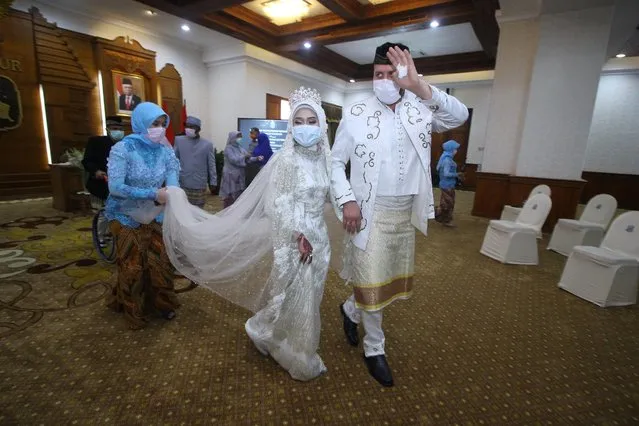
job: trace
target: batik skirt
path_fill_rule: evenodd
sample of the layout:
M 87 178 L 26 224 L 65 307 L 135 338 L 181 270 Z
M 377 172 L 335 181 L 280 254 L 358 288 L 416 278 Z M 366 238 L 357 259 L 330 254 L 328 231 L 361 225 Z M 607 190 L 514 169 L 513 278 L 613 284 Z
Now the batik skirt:
M 440 203 L 436 213 L 436 221 L 444 224 L 451 223 L 453 219 L 453 213 L 455 205 L 455 189 L 441 189 Z
M 116 238 L 117 268 L 117 281 L 108 304 L 113 309 L 119 312 L 124 312 L 127 321 L 132 329 L 138 329 L 144 327 L 152 315 L 161 315 L 165 316 L 176 309 L 179 305 L 174 288 L 174 270 L 167 255 L 163 241 L 161 224 L 155 222 L 135 228 L 129 228 L 113 220 L 110 224 L 112 234 Z

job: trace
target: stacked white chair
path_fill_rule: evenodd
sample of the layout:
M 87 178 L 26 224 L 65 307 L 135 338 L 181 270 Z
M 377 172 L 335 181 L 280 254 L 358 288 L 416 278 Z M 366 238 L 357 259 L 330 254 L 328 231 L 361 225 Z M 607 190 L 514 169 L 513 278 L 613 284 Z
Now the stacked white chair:
M 615 306 L 624 306 L 636 304 L 639 281 L 639 212 L 634 211 L 622 214 L 614 220 L 600 247 L 582 246 L 575 246 L 566 263 L 560 282 L 559 287 L 579 297 L 602 307 Z
M 505 205 L 502 210 L 500 220 L 515 221 L 521 212 L 523 208 L 507 205 Z M 537 194 L 545 194 L 550 197 L 551 195 L 551 190 L 549 186 L 543 184 L 537 186 L 533 188 L 528 197 L 529 198 Z
M 598 247 L 604 238 L 605 232 L 617 209 L 617 201 L 613 196 L 606 194 L 599 194 L 591 199 L 587 205 L 579 220 L 567 219 L 559 219 L 555 227 L 547 248 L 568 257 L 572 251 L 573 247 L 580 245 Z
M 546 220 L 552 205 L 550 197 L 545 194 L 536 194 L 527 200 L 521 212 L 515 221 L 492 220 L 488 226 L 480 252 L 485 255 L 503 263 L 525 265 L 538 265 L 538 259 L 537 236 Z

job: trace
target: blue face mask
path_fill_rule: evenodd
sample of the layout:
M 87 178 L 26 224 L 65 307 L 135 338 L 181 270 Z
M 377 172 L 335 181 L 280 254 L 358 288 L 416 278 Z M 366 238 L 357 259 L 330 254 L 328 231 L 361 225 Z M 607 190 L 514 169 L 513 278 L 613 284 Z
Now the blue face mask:
M 307 148 L 315 145 L 320 142 L 321 138 L 321 130 L 319 126 L 307 125 L 298 125 L 293 127 L 292 132 L 293 137 L 298 144 L 302 146 Z
M 124 137 L 124 131 L 122 130 L 109 130 L 109 135 L 113 141 L 117 142 L 123 139 Z

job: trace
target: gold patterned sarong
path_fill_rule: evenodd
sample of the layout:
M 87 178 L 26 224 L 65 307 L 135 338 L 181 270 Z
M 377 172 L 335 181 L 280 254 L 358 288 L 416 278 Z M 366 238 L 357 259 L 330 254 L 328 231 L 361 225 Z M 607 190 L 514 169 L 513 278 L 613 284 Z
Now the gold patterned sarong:
M 413 290 L 415 235 L 415 229 L 411 223 L 411 210 L 386 210 L 376 206 L 373 215 L 373 222 L 366 250 L 362 250 L 349 243 L 346 249 L 346 261 L 349 270 L 350 280 L 354 288 L 355 303 L 358 308 L 367 311 L 376 311 L 384 308 L 396 300 L 410 298 Z

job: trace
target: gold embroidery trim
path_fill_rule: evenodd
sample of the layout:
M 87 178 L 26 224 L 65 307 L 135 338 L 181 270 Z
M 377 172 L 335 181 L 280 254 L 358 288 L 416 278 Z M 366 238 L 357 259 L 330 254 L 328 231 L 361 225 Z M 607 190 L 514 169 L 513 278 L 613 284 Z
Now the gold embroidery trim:
M 413 289 L 413 275 L 396 277 L 385 283 L 363 286 L 354 285 L 354 294 L 357 307 L 367 311 L 374 310 L 378 310 L 388 305 L 394 301 L 401 298 L 408 298 L 412 295 Z

